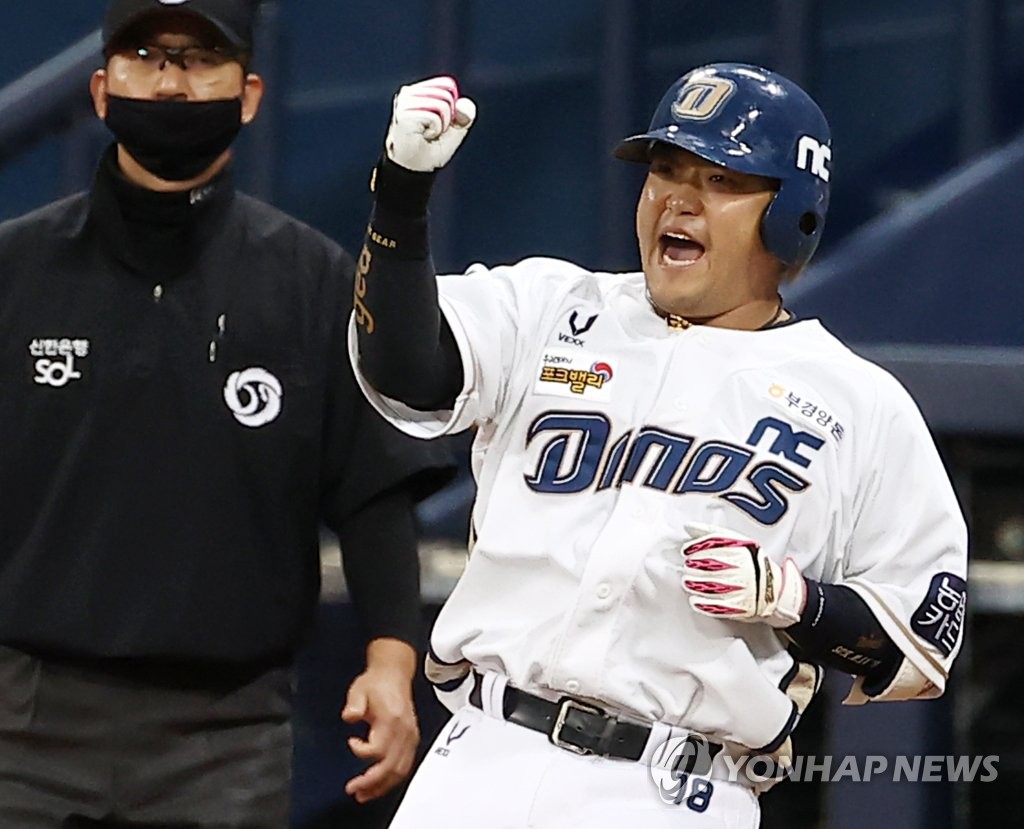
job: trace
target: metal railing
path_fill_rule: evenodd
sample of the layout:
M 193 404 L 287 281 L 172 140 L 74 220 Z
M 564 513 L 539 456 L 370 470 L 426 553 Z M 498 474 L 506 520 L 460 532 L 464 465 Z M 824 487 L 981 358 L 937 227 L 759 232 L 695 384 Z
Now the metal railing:
M 97 30 L 20 78 L 0 90 L 0 165 L 6 164 L 48 136 L 65 132 L 72 127 L 82 115 L 91 111 L 91 103 L 88 93 L 88 81 L 93 70 L 101 64 L 101 34 Z

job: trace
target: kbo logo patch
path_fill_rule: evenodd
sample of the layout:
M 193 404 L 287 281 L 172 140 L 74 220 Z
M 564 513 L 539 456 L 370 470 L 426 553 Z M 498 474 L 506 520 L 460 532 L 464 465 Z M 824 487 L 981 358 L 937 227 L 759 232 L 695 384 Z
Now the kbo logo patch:
M 261 427 L 275 420 L 281 412 L 283 391 L 280 381 L 266 369 L 258 367 L 252 367 L 241 371 L 232 373 L 227 380 L 223 393 L 225 402 L 237 421 L 243 425 L 252 428 Z

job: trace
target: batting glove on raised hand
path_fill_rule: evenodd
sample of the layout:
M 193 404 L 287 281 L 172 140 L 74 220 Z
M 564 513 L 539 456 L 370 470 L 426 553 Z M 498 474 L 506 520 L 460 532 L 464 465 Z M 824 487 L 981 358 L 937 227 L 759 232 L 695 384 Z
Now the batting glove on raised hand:
M 721 528 L 702 524 L 687 524 L 686 530 L 691 540 L 684 544 L 681 550 L 683 560 L 682 587 L 690 596 L 689 602 L 698 613 L 716 618 L 766 623 L 777 628 L 787 627 L 799 621 L 806 602 L 806 583 L 794 561 L 787 557 L 781 566 L 769 559 L 757 542 Z
M 419 172 L 432 172 L 446 165 L 460 146 L 476 117 L 476 105 L 471 99 L 460 97 L 457 83 L 453 77 L 441 76 L 401 87 L 394 98 L 392 119 L 385 143 L 388 159 L 408 170 Z

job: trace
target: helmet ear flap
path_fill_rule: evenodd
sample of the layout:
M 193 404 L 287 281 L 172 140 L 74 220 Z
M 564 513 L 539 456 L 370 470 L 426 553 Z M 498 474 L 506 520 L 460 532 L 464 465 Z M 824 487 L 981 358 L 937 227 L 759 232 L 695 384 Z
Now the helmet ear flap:
M 765 248 L 789 267 L 802 268 L 810 260 L 819 244 L 825 224 L 825 215 L 827 208 L 827 194 L 823 192 L 819 197 L 816 204 L 809 205 L 805 194 L 796 197 L 793 189 L 784 182 L 767 208 L 761 220 L 761 237 Z

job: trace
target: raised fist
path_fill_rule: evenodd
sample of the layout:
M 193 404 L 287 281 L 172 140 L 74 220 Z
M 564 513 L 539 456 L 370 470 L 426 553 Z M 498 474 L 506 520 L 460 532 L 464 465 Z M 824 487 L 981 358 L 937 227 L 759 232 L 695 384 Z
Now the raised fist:
M 391 124 L 385 142 L 386 152 L 391 161 L 408 170 L 419 172 L 431 172 L 445 166 L 457 150 L 475 120 L 476 106 L 472 100 L 459 96 L 458 84 L 453 77 L 441 76 L 401 87 L 394 98 Z

